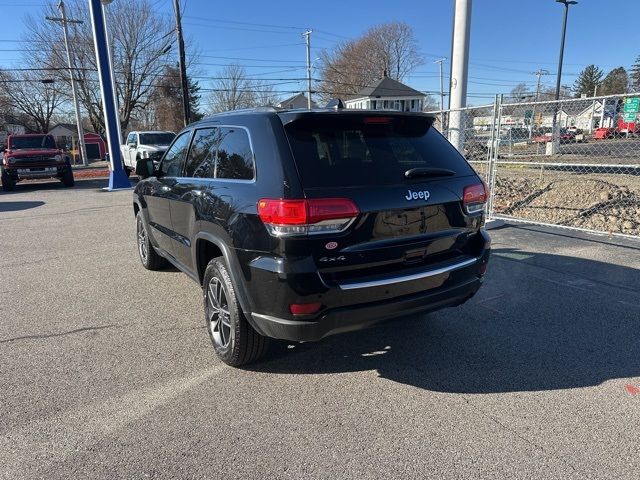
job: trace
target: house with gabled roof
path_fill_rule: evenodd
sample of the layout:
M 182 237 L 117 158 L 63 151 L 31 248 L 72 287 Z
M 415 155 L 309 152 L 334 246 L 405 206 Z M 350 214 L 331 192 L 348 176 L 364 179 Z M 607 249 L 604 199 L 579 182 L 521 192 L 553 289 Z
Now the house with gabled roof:
M 308 108 L 308 97 L 303 93 L 299 93 L 278 103 L 275 107 L 287 109 Z M 312 109 L 317 107 L 316 103 L 312 101 L 311 103 Z
M 361 90 L 351 99 L 344 101 L 346 108 L 355 109 L 390 110 L 413 112 L 421 112 L 424 106 L 425 94 L 387 76 L 385 72 L 382 78 L 371 85 L 366 87 Z

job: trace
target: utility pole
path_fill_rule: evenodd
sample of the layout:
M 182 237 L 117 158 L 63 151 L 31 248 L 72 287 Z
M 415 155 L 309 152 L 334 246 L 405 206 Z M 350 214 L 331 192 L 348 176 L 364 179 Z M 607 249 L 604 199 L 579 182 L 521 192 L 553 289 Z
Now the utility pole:
M 176 29 L 179 52 L 179 63 L 183 103 L 184 126 L 187 126 L 190 122 L 190 111 L 189 90 L 186 70 L 186 66 L 184 42 L 181 22 L 181 18 L 179 0 L 174 0 L 174 6 L 176 21 Z
M 593 133 L 594 123 L 595 107 L 596 101 L 595 97 L 597 96 L 597 90 L 598 86 L 597 83 L 594 87 L 593 97 L 594 97 L 592 104 L 591 117 L 589 129 L 589 133 Z
M 539 69 L 533 74 L 537 76 L 537 84 L 535 98 L 532 110 L 531 122 L 529 135 L 529 139 L 531 139 L 534 126 L 535 126 L 535 121 L 536 105 L 539 100 L 539 96 L 541 83 L 541 78 L 543 75 L 547 75 L 550 73 L 546 70 L 542 69 Z
M 451 60 L 450 93 L 449 132 L 449 140 L 461 153 L 464 149 L 464 111 L 459 110 L 466 106 L 468 71 L 472 0 L 455 0 L 452 53 Z
M 308 109 L 312 109 L 312 102 L 311 95 L 312 83 L 311 74 L 312 70 L 311 63 L 311 52 L 310 39 L 312 31 L 310 28 L 303 33 L 306 43 L 306 51 L 307 73 L 307 78 L 308 86 L 307 90 L 308 98 Z
M 63 33 L 67 59 L 69 71 L 71 87 L 75 113 L 77 127 L 79 150 L 82 163 L 86 167 L 88 164 L 82 122 L 76 90 L 73 67 L 70 54 L 67 23 L 80 24 L 84 23 L 81 20 L 67 19 L 63 0 L 60 0 L 58 7 L 61 14 L 61 18 L 51 17 L 46 17 L 47 20 L 61 23 L 63 28 Z
M 440 59 L 435 61 L 439 66 L 440 91 L 440 109 L 443 115 L 444 115 L 444 99 L 443 78 L 443 62 L 446 61 L 446 58 L 442 58 Z

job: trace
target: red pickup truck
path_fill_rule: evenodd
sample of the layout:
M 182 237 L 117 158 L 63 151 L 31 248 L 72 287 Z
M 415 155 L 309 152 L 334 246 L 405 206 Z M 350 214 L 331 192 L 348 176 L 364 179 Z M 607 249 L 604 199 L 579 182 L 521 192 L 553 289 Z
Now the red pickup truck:
M 57 148 L 53 136 L 48 134 L 25 134 L 23 135 L 8 135 L 7 140 L 7 147 L 2 156 L 1 175 L 3 190 L 10 191 L 14 189 L 16 183 L 24 179 L 59 178 L 65 186 L 71 187 L 75 184 L 69 156 L 61 149 Z

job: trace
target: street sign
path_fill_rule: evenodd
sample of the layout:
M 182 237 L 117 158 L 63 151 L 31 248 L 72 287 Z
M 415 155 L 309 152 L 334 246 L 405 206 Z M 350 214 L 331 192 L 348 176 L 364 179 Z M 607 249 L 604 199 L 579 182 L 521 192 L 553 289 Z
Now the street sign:
M 625 122 L 635 122 L 638 112 L 624 112 L 623 114 L 623 118 Z
M 627 98 L 626 100 L 625 98 L 624 108 L 623 112 L 628 113 L 636 113 L 640 111 L 640 98 Z

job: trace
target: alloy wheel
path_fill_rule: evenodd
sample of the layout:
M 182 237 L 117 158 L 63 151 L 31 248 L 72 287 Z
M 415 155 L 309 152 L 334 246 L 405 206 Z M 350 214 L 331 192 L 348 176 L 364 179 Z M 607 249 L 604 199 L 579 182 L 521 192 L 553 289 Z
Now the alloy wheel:
M 137 227 L 137 238 L 138 248 L 139 254 L 143 262 L 147 262 L 148 251 L 147 234 L 143 224 L 141 218 L 138 218 Z
M 232 333 L 231 322 L 231 316 L 228 303 L 227 296 L 223 283 L 216 277 L 212 277 L 208 285 L 206 294 L 207 304 L 207 316 L 210 333 L 216 345 L 224 350 L 230 345 Z

